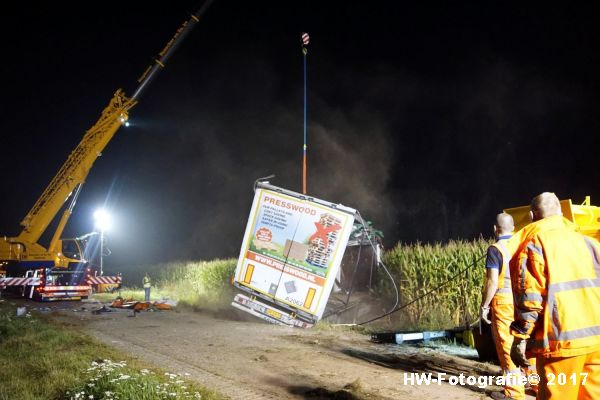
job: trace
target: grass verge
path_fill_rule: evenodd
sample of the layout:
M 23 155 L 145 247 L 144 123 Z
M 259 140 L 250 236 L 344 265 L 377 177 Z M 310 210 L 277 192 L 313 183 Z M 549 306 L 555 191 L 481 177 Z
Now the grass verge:
M 143 300 L 143 291 L 140 290 L 144 273 L 148 273 L 152 280 L 151 301 L 167 298 L 179 301 L 179 305 L 195 309 L 202 308 L 217 309 L 229 306 L 233 297 L 233 288 L 231 284 L 231 278 L 234 273 L 237 261 L 235 258 L 228 259 L 217 259 L 209 261 L 185 261 L 123 267 L 117 271 L 111 271 L 122 273 L 125 288 L 121 289 L 121 296 L 126 299 Z M 115 298 L 117 294 L 103 295 L 94 297 L 100 300 L 107 301 Z
M 210 400 L 222 399 L 220 395 L 189 382 L 183 377 L 155 369 L 151 369 L 115 350 L 97 342 L 88 336 L 60 325 L 43 315 L 29 314 L 20 317 L 16 317 L 16 305 L 4 300 L 0 302 L 0 367 L 0 400 L 61 399 L 124 399 L 139 400 L 200 398 Z

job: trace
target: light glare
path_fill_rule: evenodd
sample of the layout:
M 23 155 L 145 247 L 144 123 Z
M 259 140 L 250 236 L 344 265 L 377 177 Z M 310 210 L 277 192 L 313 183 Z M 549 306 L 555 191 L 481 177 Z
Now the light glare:
M 99 209 L 94 212 L 94 218 L 97 229 L 98 229 L 103 232 L 107 231 L 111 228 L 112 224 L 112 219 L 109 213 L 104 209 Z

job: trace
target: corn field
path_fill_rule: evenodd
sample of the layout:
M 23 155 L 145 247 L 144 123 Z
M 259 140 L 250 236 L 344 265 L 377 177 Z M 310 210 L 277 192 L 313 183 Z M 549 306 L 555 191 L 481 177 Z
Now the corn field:
M 445 244 L 399 244 L 384 253 L 383 260 L 397 284 L 400 294 L 400 306 L 415 302 L 394 314 L 392 320 L 393 326 L 405 329 L 443 329 L 470 324 L 477 319 L 483 285 L 485 256 L 489 241 L 481 239 L 472 241 L 451 241 Z M 376 286 L 377 295 L 392 303 L 395 299 L 395 291 L 387 276 L 380 270 Z M 466 271 L 438 290 L 418 300 L 416 299 L 447 281 L 466 268 Z
M 388 321 L 395 329 L 445 329 L 469 324 L 477 320 L 483 282 L 485 256 L 487 248 L 492 242 L 482 239 L 471 241 L 450 241 L 444 244 L 399 244 L 384 252 L 383 259 L 398 287 L 400 295 L 399 306 L 414 302 L 405 308 L 393 314 Z M 230 281 L 236 267 L 236 258 L 207 261 L 185 261 L 154 264 L 146 266 L 134 266 L 122 271 L 125 285 L 140 286 L 145 272 L 149 273 L 161 296 L 169 297 L 195 307 L 223 307 L 229 305 L 234 294 Z M 388 304 L 393 304 L 396 295 L 389 277 L 379 268 L 374 287 L 375 295 Z M 420 299 L 416 299 L 445 282 L 465 269 L 465 271 L 438 290 Z
M 144 274 L 148 273 L 152 281 L 153 287 L 152 293 L 156 294 L 161 297 L 175 299 L 182 303 L 195 307 L 219 307 L 230 304 L 232 297 L 232 288 L 230 280 L 234 273 L 237 260 L 232 258 L 230 259 L 219 259 L 208 261 L 180 261 L 142 265 L 134 265 L 119 268 L 107 269 L 107 273 L 122 273 L 124 286 L 131 288 L 137 288 L 141 287 Z

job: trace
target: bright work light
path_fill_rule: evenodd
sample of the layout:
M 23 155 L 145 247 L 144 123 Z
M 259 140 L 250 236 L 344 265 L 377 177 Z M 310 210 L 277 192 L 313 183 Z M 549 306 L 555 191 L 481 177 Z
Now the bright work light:
M 104 209 L 102 208 L 95 211 L 93 216 L 95 221 L 96 230 L 99 230 L 100 234 L 100 276 L 103 276 L 103 267 L 104 237 L 104 233 L 110 229 L 112 225 L 112 219 L 109 213 Z
M 96 228 L 101 232 L 107 231 L 111 229 L 112 223 L 112 219 L 109 213 L 104 209 L 99 209 L 94 212 L 94 217 Z

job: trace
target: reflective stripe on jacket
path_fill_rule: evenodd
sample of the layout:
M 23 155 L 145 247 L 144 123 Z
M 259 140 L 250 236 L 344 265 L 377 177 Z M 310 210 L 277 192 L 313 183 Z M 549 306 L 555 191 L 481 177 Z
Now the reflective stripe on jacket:
M 495 296 L 500 296 L 508 300 L 513 298 L 511 284 L 511 279 L 509 263 L 513 255 L 509 253 L 506 243 L 510 240 L 508 239 L 501 239 L 492 245 L 492 246 L 496 248 L 500 253 L 502 257 L 502 264 L 498 276 L 498 284 Z
M 527 235 L 521 245 L 521 250 L 511 266 L 513 273 L 513 287 L 515 295 L 515 322 L 510 326 L 513 335 L 523 338 L 533 338 L 528 344 L 528 355 L 552 357 L 570 357 L 588 353 L 600 348 L 600 264 L 600 244 L 595 240 L 578 233 L 575 225 L 561 216 L 555 216 L 542 219 L 532 224 Z

